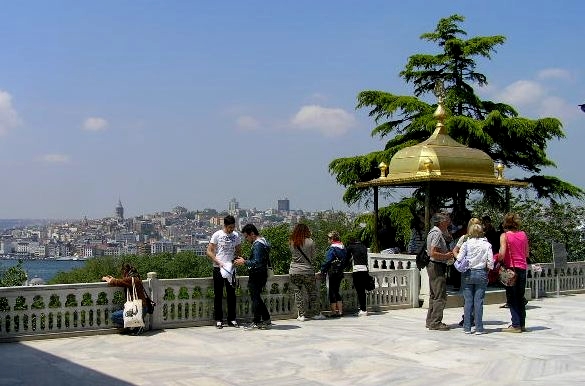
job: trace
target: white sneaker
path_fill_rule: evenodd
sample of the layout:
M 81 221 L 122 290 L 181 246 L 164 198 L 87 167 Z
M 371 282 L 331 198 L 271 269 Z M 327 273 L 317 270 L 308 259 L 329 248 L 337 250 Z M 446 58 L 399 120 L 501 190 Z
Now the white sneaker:
M 327 318 L 325 316 L 321 314 L 318 314 L 312 317 L 313 320 L 323 320 Z
M 367 316 L 368 316 L 368 312 L 366 311 L 364 311 L 360 310 L 357 315 L 358 317 Z
M 303 316 L 298 316 L 297 319 L 298 321 L 303 322 L 307 319 Z

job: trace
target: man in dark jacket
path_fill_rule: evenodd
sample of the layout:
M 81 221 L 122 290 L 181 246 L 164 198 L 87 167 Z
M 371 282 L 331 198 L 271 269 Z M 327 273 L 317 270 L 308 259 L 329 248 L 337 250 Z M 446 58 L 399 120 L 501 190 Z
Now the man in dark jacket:
M 269 258 L 270 246 L 264 237 L 260 237 L 256 226 L 252 224 L 247 224 L 242 229 L 242 233 L 245 239 L 252 244 L 251 255 L 247 261 L 242 257 L 236 258 L 234 262 L 237 266 L 245 265 L 248 267 L 249 273 L 248 287 L 250 296 L 252 301 L 252 310 L 254 315 L 252 323 L 244 328 L 247 330 L 254 329 L 269 329 L 272 323 L 269 312 L 261 296 L 261 293 L 267 282 L 267 274 L 269 263 Z

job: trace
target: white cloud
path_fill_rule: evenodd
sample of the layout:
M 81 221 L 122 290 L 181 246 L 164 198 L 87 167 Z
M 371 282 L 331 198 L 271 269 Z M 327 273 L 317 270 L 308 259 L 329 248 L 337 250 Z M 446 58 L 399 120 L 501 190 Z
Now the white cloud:
M 574 120 L 578 115 L 582 114 L 578 107 L 573 104 L 566 103 L 568 102 L 562 98 L 554 96 L 548 96 L 541 101 L 541 104 L 538 110 L 538 117 L 556 117 L 560 119 L 565 122 Z
M 18 127 L 22 122 L 12 104 L 12 96 L 8 93 L 4 91 L 0 90 L 0 135 L 4 134 L 9 130 L 13 128 Z
M 294 116 L 291 122 L 292 126 L 299 129 L 319 132 L 325 136 L 330 137 L 340 136 L 346 133 L 351 127 L 355 126 L 356 122 L 355 117 L 351 114 L 340 108 L 328 108 L 317 105 L 308 105 L 302 107 Z
M 253 131 L 259 128 L 260 124 L 258 120 L 253 117 L 249 116 L 241 116 L 236 119 L 236 124 L 239 129 L 247 131 Z
M 108 123 L 105 119 L 98 117 L 89 117 L 83 122 L 82 129 L 88 131 L 95 131 L 95 132 L 104 130 L 108 127 Z
M 47 163 L 56 164 L 62 164 L 67 163 L 71 160 L 69 155 L 61 154 L 46 154 L 41 157 L 41 160 Z
M 498 96 L 498 99 L 513 106 L 517 105 L 522 106 L 530 105 L 538 102 L 546 93 L 544 88 L 537 82 L 526 80 L 519 80 L 506 87 Z
M 542 70 L 537 74 L 537 79 L 541 80 L 550 79 L 555 79 L 570 80 L 572 79 L 572 75 L 569 71 L 559 68 L 550 68 Z

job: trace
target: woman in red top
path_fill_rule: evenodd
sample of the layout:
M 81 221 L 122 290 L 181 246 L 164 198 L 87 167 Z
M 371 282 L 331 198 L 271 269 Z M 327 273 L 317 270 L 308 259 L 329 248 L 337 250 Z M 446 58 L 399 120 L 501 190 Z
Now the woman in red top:
M 526 282 L 527 259 L 529 252 L 528 238 L 524 231 L 519 230 L 520 226 L 520 219 L 517 213 L 509 213 L 504 217 L 503 226 L 505 232 L 500 237 L 500 246 L 499 253 L 500 259 L 506 267 L 511 268 L 516 272 L 517 278 L 514 286 L 506 287 L 506 294 L 511 316 L 512 323 L 509 327 L 501 330 L 505 332 L 519 333 L 526 331 L 525 325 L 526 311 L 524 297 Z

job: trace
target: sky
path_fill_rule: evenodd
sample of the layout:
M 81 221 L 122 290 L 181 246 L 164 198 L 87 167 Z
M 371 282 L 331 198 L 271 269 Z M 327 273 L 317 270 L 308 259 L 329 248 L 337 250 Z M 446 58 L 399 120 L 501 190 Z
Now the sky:
M 585 142 L 585 114 L 576 106 L 585 102 L 585 52 L 583 48 L 585 3 L 581 0 L 551 1 L 361 1 L 198 1 L 176 0 L 154 1 L 0 0 L 0 165 L 3 177 L 0 192 L 0 218 L 100 218 L 112 216 L 120 199 L 127 217 L 169 210 L 180 204 L 190 210 L 210 208 L 225 209 L 234 197 L 242 208 L 276 209 L 278 199 L 289 198 L 291 209 L 360 211 L 367 208 L 342 203 L 344 189 L 327 170 L 331 160 L 359 155 L 382 149 L 386 139 L 370 136 L 375 124 L 364 109 L 356 110 L 356 96 L 363 90 L 381 90 L 400 95 L 412 95 L 412 87 L 398 76 L 411 55 L 420 53 L 437 54 L 439 48 L 419 38 L 421 34 L 433 31 L 440 18 L 462 14 L 467 37 L 501 35 L 507 38 L 490 60 L 479 59 L 477 70 L 488 77 L 489 86 L 476 90 L 482 97 L 511 104 L 525 117 L 553 116 L 562 121 L 566 139 L 550 142 L 546 153 L 558 166 L 544 171 L 585 189 L 585 178 L 579 156 Z M 508 170 L 504 177 L 513 177 L 517 171 Z

